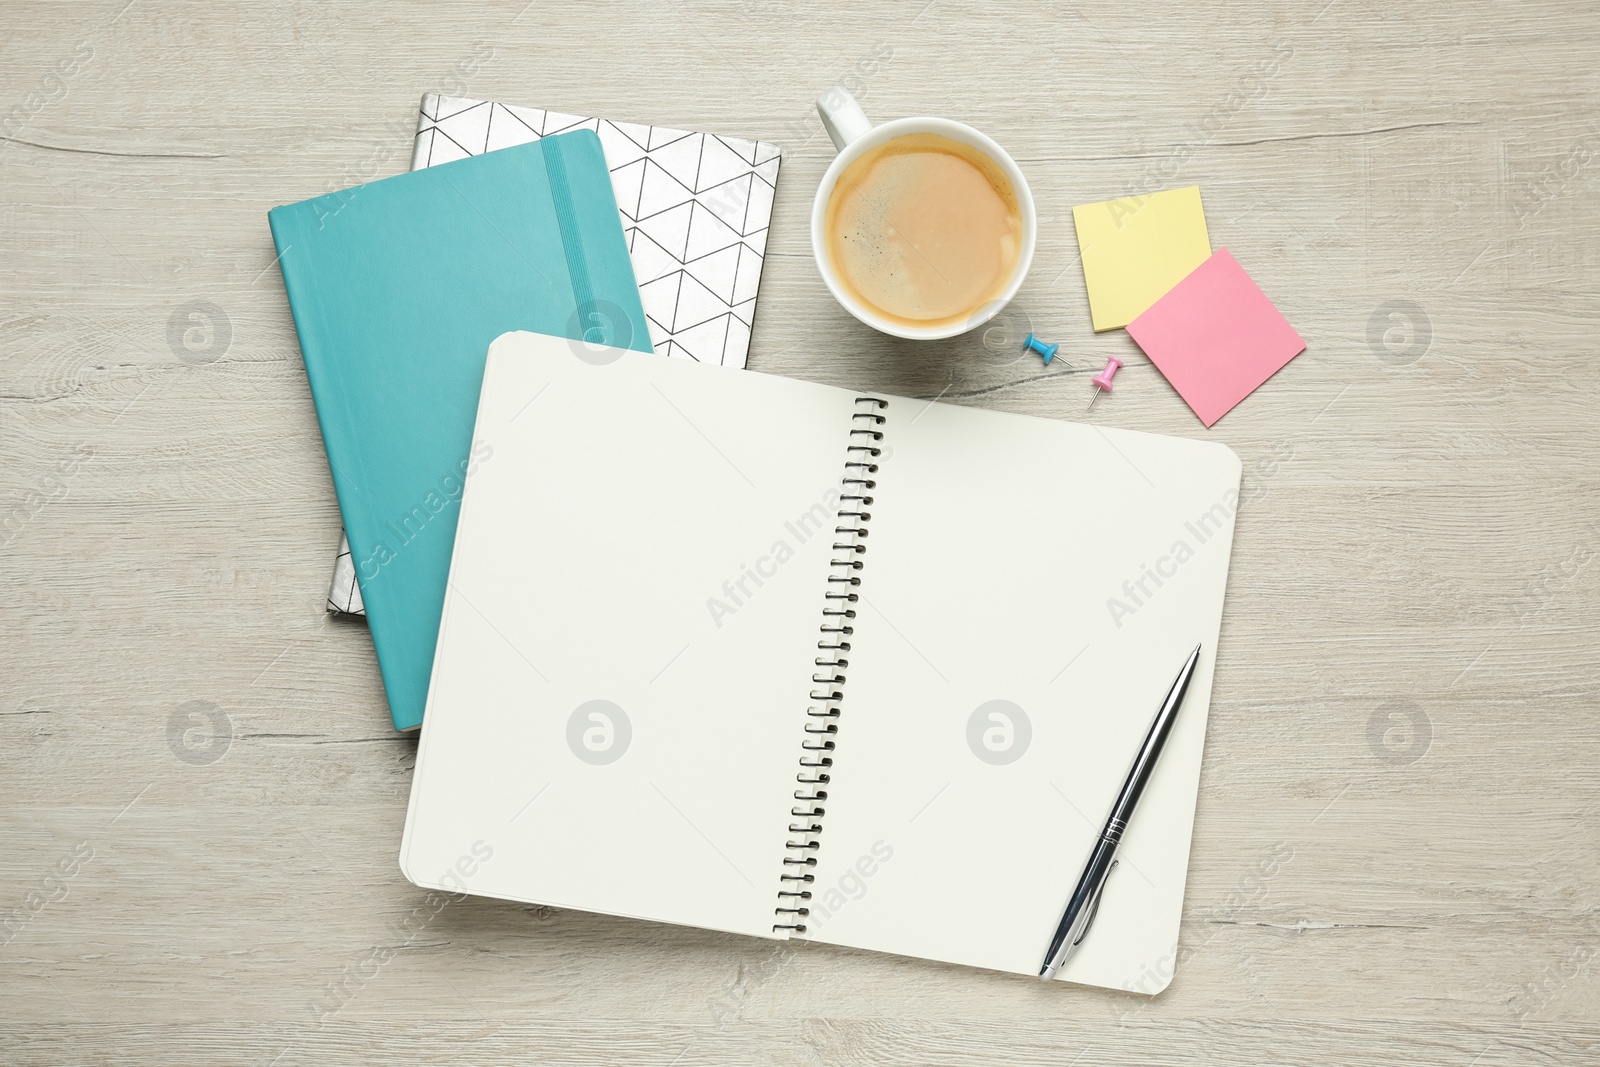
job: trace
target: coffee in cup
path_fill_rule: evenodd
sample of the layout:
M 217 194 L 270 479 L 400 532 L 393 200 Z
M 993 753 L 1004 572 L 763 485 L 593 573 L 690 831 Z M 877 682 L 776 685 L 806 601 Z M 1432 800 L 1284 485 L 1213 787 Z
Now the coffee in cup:
M 863 153 L 840 173 L 827 204 L 825 227 L 827 251 L 840 282 L 850 295 L 886 320 L 909 327 L 939 327 L 960 323 L 1003 295 L 1014 276 L 1023 243 L 1022 211 L 1013 185 L 999 165 L 978 148 L 935 133 L 915 132 L 896 137 Z
M 902 339 L 927 340 L 950 337 L 978 327 L 999 312 L 1018 292 L 1028 273 L 1036 243 L 1037 217 L 1027 181 L 1011 156 L 989 137 L 962 123 L 936 117 L 910 117 L 873 125 L 847 90 L 836 86 L 818 97 L 819 118 L 839 153 L 824 175 L 813 199 L 810 228 L 814 257 L 825 284 L 844 309 L 870 327 Z

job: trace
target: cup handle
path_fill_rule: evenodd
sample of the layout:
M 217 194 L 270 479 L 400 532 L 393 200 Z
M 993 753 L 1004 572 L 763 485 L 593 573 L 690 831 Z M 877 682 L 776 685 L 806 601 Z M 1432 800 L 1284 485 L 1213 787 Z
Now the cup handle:
M 843 150 L 847 145 L 863 136 L 872 128 L 872 124 L 850 92 L 841 86 L 835 86 L 823 93 L 817 100 L 817 108 L 823 125 L 837 150 Z

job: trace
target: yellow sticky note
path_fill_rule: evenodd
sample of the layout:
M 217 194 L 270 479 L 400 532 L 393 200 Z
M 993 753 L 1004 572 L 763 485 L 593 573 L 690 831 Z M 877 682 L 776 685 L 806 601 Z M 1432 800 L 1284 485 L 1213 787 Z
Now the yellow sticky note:
M 1148 195 L 1076 206 L 1073 214 L 1095 332 L 1125 327 L 1212 255 L 1198 185 Z

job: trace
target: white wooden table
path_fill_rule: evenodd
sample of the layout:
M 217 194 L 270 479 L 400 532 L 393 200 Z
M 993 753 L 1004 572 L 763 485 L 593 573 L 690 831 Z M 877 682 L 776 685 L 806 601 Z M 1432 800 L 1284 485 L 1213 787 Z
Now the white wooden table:
M 1599 298 L 1600 21 L 1585 3 L 1413 3 L 1059 5 L 714 3 L 242 4 L 7 1 L 0 12 L 0 754 L 0 1060 L 10 1064 L 328 1062 L 1278 1064 L 1591 1064 L 1600 1062 L 1600 727 L 1597 723 Z M 390 730 L 367 632 L 323 614 L 337 510 L 264 214 L 269 207 L 407 168 L 417 98 L 430 90 L 779 141 L 785 153 L 750 366 L 767 372 L 1057 417 L 1078 418 L 1107 354 L 1130 360 L 1097 421 L 1228 442 L 1247 464 L 1176 982 L 1158 999 L 1041 984 L 951 967 L 473 900 L 423 912 L 395 860 L 415 742 Z M 1052 366 L 987 350 L 977 336 L 924 346 L 872 336 L 830 301 L 811 264 L 805 212 L 831 151 L 809 101 L 838 81 L 854 87 L 872 116 L 939 113 L 985 128 L 1026 170 L 1043 217 L 1038 257 L 1013 319 L 1064 345 Z M 1069 209 L 1089 200 L 1197 182 L 1215 243 L 1235 253 L 1309 342 L 1309 350 L 1208 434 L 1122 332 L 1091 334 Z M 206 359 L 182 358 L 167 334 L 174 311 L 198 300 L 221 309 Z

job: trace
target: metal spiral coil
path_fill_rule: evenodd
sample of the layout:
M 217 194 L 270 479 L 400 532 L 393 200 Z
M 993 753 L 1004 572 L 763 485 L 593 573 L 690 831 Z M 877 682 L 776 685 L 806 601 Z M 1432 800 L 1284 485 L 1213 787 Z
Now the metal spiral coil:
M 888 402 L 877 397 L 857 397 L 850 431 L 833 550 L 812 678 L 813 685 L 802 738 L 795 792 L 773 930 L 804 934 L 815 875 L 809 869 L 816 866 L 835 747 L 855 619 L 868 533 L 879 459 Z

